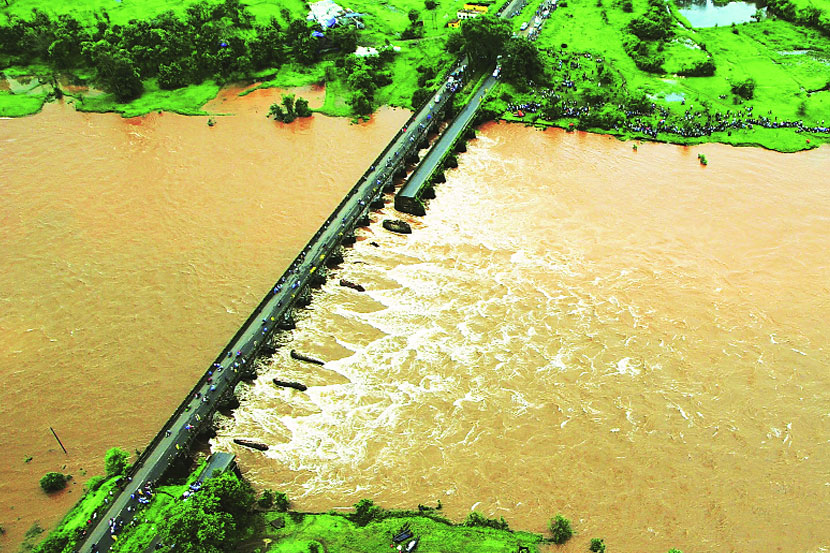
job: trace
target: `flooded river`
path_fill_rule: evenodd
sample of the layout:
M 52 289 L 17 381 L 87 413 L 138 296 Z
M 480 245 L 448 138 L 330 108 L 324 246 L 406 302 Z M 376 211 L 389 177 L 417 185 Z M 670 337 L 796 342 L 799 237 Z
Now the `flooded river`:
M 645 143 L 638 148 L 601 136 L 486 125 L 423 218 L 409 218 L 415 234 L 395 236 L 372 224 L 335 273 L 367 287 L 363 295 L 329 280 L 293 333 L 292 347 L 328 360 L 324 369 L 292 360 L 281 350 L 256 383 L 241 390 L 246 399 L 213 444 L 238 453 L 243 470 L 258 486 L 285 490 L 298 508 L 320 510 L 349 506 L 365 496 L 391 508 L 443 502 L 445 515 L 461 520 L 473 507 L 490 516 L 503 516 L 515 527 L 540 531 L 556 511 L 571 517 L 579 534 L 562 552 L 585 551 L 590 537 L 603 537 L 615 552 L 696 551 L 818 552 L 830 545 L 830 353 L 830 289 L 828 149 L 791 155 L 714 145 L 690 148 Z M 0 262 L 0 395 L 0 522 L 9 531 L 0 544 L 12 551 L 35 519 L 49 526 L 78 498 L 83 480 L 102 471 L 103 452 L 116 444 L 133 450 L 144 446 L 267 289 L 409 114 L 384 109 L 366 126 L 317 116 L 286 127 L 264 119 L 276 91 L 236 99 L 230 91 L 216 101 L 214 110 L 238 113 L 208 128 L 205 119 L 159 114 L 137 119 L 85 114 L 54 104 L 37 117 L 0 121 Z M 37 486 L 40 475 L 63 467 L 77 478 L 68 492 L 48 499 Z M 228 443 L 241 436 L 265 440 L 272 448 L 263 454 Z M 309 384 L 305 394 L 269 384 L 276 376 Z M 48 431 L 54 426 L 70 452 L 65 456 Z M 697 152 L 707 154 L 709 167 L 698 165 Z M 373 219 L 397 215 L 389 207 Z
M 65 105 L 47 105 L 39 116 L 0 121 L 0 378 L 0 524 L 7 530 L 0 547 L 13 551 L 35 519 L 47 529 L 76 501 L 88 476 L 103 472 L 103 452 L 116 445 L 132 450 L 144 447 L 276 279 L 406 119 L 408 112 L 383 108 L 369 124 L 353 125 L 347 120 L 317 116 L 287 126 L 265 119 L 269 104 L 279 99 L 279 91 L 261 91 L 240 99 L 229 89 L 208 109 L 237 115 L 217 118 L 216 127 L 208 128 L 205 117 L 184 117 L 166 113 L 126 120 L 116 115 L 82 114 Z M 75 478 L 68 491 L 49 498 L 39 490 L 38 478 L 50 470 L 70 472 Z M 64 456 L 48 427 L 53 427 L 69 450 Z M 319 104 L 321 92 L 301 93 Z
M 369 498 L 389 508 L 442 503 L 446 515 L 459 521 L 472 509 L 506 519 L 516 527 L 542 531 L 553 513 L 570 516 L 579 535 L 562 551 L 586 551 L 590 537 L 602 537 L 617 552 L 695 551 L 818 552 L 830 547 L 830 352 L 830 249 L 830 190 L 827 185 L 830 149 L 791 155 L 714 145 L 691 148 L 644 143 L 639 149 L 603 136 L 493 124 L 485 126 L 422 218 L 407 218 L 415 228 L 411 237 L 390 234 L 377 221 L 397 214 L 389 207 L 379 214 L 293 333 L 292 347 L 328 360 L 325 369 L 295 361 L 281 350 L 257 382 L 244 388 L 242 407 L 224 425 L 213 445 L 237 452 L 247 475 L 260 486 L 285 490 L 299 509 L 328 510 Z M 265 454 L 232 445 L 232 437 L 253 437 L 272 445 Z M 309 384 L 306 394 L 273 386 L 272 377 Z M 367 287 L 364 294 L 336 285 L 341 276 Z M 708 155 L 708 168 L 698 165 L 698 152 Z

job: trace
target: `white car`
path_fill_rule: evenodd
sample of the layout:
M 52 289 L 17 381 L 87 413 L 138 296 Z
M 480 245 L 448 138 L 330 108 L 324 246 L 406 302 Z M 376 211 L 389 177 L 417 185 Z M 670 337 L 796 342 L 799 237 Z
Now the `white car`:
M 523 22 L 520 27 L 520 31 L 524 31 L 527 29 L 528 25 L 528 23 L 527 22 Z
M 498 78 L 500 74 L 501 69 L 501 65 L 497 65 L 492 75 L 494 78 Z
M 438 93 L 434 98 L 434 102 L 437 103 L 438 103 L 441 101 L 441 97 L 442 98 L 440 93 Z

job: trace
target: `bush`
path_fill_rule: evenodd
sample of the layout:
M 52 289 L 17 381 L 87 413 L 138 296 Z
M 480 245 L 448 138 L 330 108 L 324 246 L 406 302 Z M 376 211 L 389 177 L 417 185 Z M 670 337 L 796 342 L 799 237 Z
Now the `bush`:
M 309 117 L 313 114 L 308 106 L 308 101 L 303 98 L 298 98 L 295 102 L 295 110 L 297 117 Z
M 378 518 L 382 518 L 383 511 L 380 507 L 376 506 L 372 500 L 368 499 L 363 499 L 354 505 L 355 509 L 355 513 L 351 517 L 352 521 L 359 526 L 364 526 L 373 520 Z
M 748 100 L 753 98 L 756 85 L 754 78 L 746 78 L 748 79 L 731 84 L 731 91 L 738 96 L 744 99 Z
M 692 67 L 684 68 L 678 72 L 679 75 L 688 76 L 712 76 L 715 71 L 715 66 L 714 61 L 710 58 L 705 59 L 707 60 L 700 61 L 694 64 Z
M 281 492 L 274 492 L 274 506 L 277 511 L 282 512 L 286 512 L 289 507 L 289 501 L 285 493 Z
M 606 549 L 606 545 L 604 544 L 604 540 L 600 538 L 592 538 L 589 546 L 589 550 L 594 553 L 605 553 Z
M 425 0 L 425 8 L 428 10 L 432 10 L 436 8 L 438 3 L 434 0 Z
M 549 523 L 549 528 L 552 535 L 552 541 L 556 544 L 562 544 L 572 537 L 573 533 L 569 519 L 566 518 L 560 514 L 557 514 Z
M 47 472 L 40 480 L 40 486 L 45 492 L 50 493 L 61 490 L 65 488 L 69 479 L 68 475 L 57 472 Z
M 489 519 L 477 511 L 471 511 L 462 525 L 470 527 L 477 527 L 494 528 L 500 530 L 509 530 L 508 524 L 502 516 L 500 519 Z
M 272 507 L 274 502 L 274 493 L 269 488 L 263 491 L 262 495 L 257 502 L 258 506 L 265 509 L 268 509 Z
M 105 458 L 105 468 L 107 477 L 110 477 L 118 475 L 123 475 L 126 469 L 129 456 L 129 453 L 117 447 L 114 447 L 107 451 Z
M 85 487 L 86 492 L 93 492 L 100 488 L 103 483 L 105 482 L 106 478 L 101 475 L 97 475 L 92 477 L 86 482 Z
M 161 89 L 170 90 L 184 87 L 190 80 L 177 62 L 171 62 L 173 63 L 159 65 L 158 74 L 158 84 Z
M 39 544 L 35 550 L 36 553 L 62 553 L 69 543 L 69 537 L 65 534 L 61 532 L 54 532 L 47 537 L 41 544 Z

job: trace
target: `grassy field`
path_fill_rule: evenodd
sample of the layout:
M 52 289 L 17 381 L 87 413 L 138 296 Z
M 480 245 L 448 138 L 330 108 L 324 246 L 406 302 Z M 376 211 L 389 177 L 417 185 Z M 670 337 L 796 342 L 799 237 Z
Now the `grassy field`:
M 270 520 L 281 519 L 286 526 L 282 529 L 269 532 L 266 538 L 272 540 L 265 551 L 269 553 L 294 553 L 311 551 L 315 543 L 321 553 L 360 553 L 389 550 L 392 538 L 404 524 L 409 524 L 411 532 L 420 540 L 417 550 L 441 553 L 515 553 L 520 546 L 527 546 L 531 552 L 538 553 L 542 539 L 540 535 L 523 532 L 513 532 L 488 528 L 456 526 L 423 516 L 395 516 L 372 522 L 360 528 L 344 516 L 335 514 L 308 514 L 300 516 L 271 513 L 266 517 Z
M 638 69 L 623 48 L 622 33 L 631 18 L 645 10 L 645 0 L 634 0 L 634 13 L 626 13 L 610 1 L 584 0 L 569 0 L 568 6 L 554 12 L 537 41 L 539 47 L 554 53 L 592 53 L 591 60 L 580 60 L 580 69 L 551 70 L 554 75 L 554 84 L 566 74 L 580 86 L 589 84 L 598 67 L 597 58 L 618 74 L 627 90 L 643 92 L 658 105 L 679 117 L 688 109 L 706 108 L 709 112 L 736 112 L 751 107 L 755 113 L 784 120 L 801 120 L 812 125 L 830 119 L 830 90 L 824 89 L 830 80 L 830 40 L 816 31 L 779 20 L 770 20 L 727 27 L 700 29 L 685 28 L 678 23 L 675 36 L 665 48 L 664 74 L 647 73 Z M 756 129 L 719 133 L 704 138 L 660 137 L 673 142 L 690 143 L 713 141 L 735 144 L 758 145 L 782 151 L 795 151 L 830 141 L 827 135 L 800 136 L 791 129 Z M 714 75 L 707 77 L 683 77 L 675 73 L 701 56 L 711 56 L 716 68 Z M 752 100 L 739 99 L 731 92 L 731 84 L 751 77 L 757 84 Z M 502 91 L 520 101 L 539 100 L 538 95 L 517 93 L 502 84 Z M 564 118 L 552 123 L 566 127 L 575 120 Z M 630 133 L 618 132 L 619 136 L 630 137 Z M 518 119 L 506 113 L 505 119 Z

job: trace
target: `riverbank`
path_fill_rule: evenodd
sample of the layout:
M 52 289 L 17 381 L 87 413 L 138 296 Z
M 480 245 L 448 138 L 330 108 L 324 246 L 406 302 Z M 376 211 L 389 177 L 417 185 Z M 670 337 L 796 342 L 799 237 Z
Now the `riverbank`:
M 605 5 L 602 0 L 564 0 L 543 20 L 539 18 L 548 3 L 531 2 L 515 22 L 516 31 L 529 23 L 543 60 L 543 75 L 517 87 L 502 83 L 488 103 L 492 118 L 608 133 L 624 138 L 686 144 L 713 142 L 745 146 L 759 146 L 784 152 L 808 149 L 830 141 L 825 115 L 830 112 L 830 87 L 826 69 L 830 61 L 830 39 L 816 29 L 758 15 L 755 22 L 695 29 L 673 3 L 669 3 L 671 27 L 662 40 L 638 40 L 630 24 L 650 9 L 646 0 Z M 412 108 L 413 95 L 420 87 L 436 88 L 436 77 L 453 59 L 444 46 L 451 30 L 444 25 L 463 4 L 457 0 L 427 11 L 414 0 L 398 0 L 385 7 L 358 1 L 353 7 L 365 15 L 367 27 L 358 33 L 360 44 L 393 49 L 371 93 L 373 105 Z M 114 94 L 90 88 L 95 70 L 72 70 L 56 82 L 53 69 L 44 65 L 11 66 L 3 70 L 6 80 L 0 88 L 0 116 L 15 117 L 39 112 L 43 103 L 64 95 L 81 111 L 116 112 L 127 118 L 162 110 L 187 115 L 215 115 L 202 107 L 220 91 L 220 81 L 212 80 L 164 91 L 155 77 L 143 81 L 144 93 L 133 102 L 119 102 Z M 287 60 L 278 67 L 247 74 L 245 82 L 253 85 L 243 93 L 259 88 L 324 87 L 327 96 L 315 112 L 337 117 L 355 117 L 355 84 L 344 67 L 342 53 L 325 53 L 322 60 L 308 64 Z M 81 9 L 66 9 L 47 2 L 28 1 L 5 9 L 8 14 L 20 15 L 36 5 L 55 15 L 66 13 L 85 23 L 94 20 L 101 7 L 92 0 Z M 274 17 L 282 24 L 304 15 L 304 6 L 288 3 L 280 10 L 245 3 L 245 13 L 260 23 Z M 165 3 L 148 11 L 121 5 L 109 18 L 115 21 L 158 16 Z M 757 117 L 769 118 L 770 125 L 758 126 Z M 737 118 L 750 121 L 748 125 L 729 123 Z M 408 39 L 413 28 L 418 28 L 419 38 Z M 410 12 L 420 19 L 411 23 Z
M 488 104 L 491 113 L 505 120 L 602 132 L 625 138 L 684 144 L 713 142 L 742 146 L 758 146 L 787 153 L 812 148 L 829 142 L 830 86 L 827 70 L 830 59 L 830 39 L 816 30 L 775 19 L 694 30 L 675 8 L 669 37 L 662 42 L 641 40 L 640 44 L 660 66 L 649 71 L 641 70 L 626 50 L 626 41 L 640 40 L 629 32 L 629 23 L 645 10 L 646 2 L 634 2 L 632 12 L 625 11 L 621 4 L 590 0 L 570 0 L 552 13 L 536 43 L 550 72 L 548 81 L 522 90 L 503 83 Z

